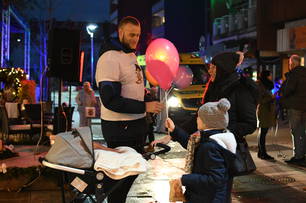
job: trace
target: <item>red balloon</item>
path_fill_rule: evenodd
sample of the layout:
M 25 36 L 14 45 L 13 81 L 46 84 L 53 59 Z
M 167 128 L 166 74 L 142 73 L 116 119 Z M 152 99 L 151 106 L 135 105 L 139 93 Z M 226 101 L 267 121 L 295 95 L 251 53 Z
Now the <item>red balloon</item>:
M 174 78 L 167 65 L 161 61 L 157 60 L 152 60 L 146 64 L 150 66 L 155 68 L 149 69 L 148 70 L 148 71 L 158 83 L 161 88 L 165 90 L 168 90 L 171 86 L 173 79 Z
M 169 41 L 165 39 L 161 38 L 159 38 L 151 42 L 146 51 L 146 63 L 147 69 L 150 73 L 157 81 L 161 88 L 165 89 L 166 90 L 170 88 L 173 80 L 176 75 L 178 69 L 179 63 L 179 55 L 175 46 Z
M 146 78 L 150 83 L 150 84 L 154 86 L 158 86 L 158 83 L 154 77 L 153 79 L 153 76 L 146 70 L 145 72 Z

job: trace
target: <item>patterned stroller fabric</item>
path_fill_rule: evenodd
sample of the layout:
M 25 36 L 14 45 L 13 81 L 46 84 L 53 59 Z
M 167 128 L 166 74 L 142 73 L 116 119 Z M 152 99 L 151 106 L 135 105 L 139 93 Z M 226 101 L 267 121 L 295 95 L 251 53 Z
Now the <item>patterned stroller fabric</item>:
M 89 127 L 81 127 L 71 131 L 57 134 L 56 137 L 55 142 L 50 149 L 44 158 L 49 162 L 66 166 L 78 168 L 91 168 L 93 165 L 93 152 L 91 134 Z

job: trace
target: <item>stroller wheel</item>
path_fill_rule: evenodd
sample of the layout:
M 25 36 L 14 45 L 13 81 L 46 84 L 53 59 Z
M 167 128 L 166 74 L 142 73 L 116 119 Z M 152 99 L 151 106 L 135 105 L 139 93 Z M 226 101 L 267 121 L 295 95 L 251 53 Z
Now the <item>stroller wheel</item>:
M 156 157 L 157 156 L 153 153 L 148 152 L 144 154 L 143 153 L 143 157 L 147 160 L 152 159 L 150 160 L 154 160 Z
M 100 181 L 104 179 L 104 174 L 100 172 L 96 174 L 96 179 Z
M 150 157 L 151 160 L 153 160 L 157 157 L 156 156 L 155 154 L 151 154 Z

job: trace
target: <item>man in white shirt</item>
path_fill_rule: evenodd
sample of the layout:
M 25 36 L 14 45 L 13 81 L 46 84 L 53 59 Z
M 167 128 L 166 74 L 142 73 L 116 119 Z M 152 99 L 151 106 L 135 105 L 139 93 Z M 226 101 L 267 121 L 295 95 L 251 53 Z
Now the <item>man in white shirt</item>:
M 135 17 L 127 16 L 120 21 L 118 28 L 119 39 L 114 39 L 103 45 L 102 53 L 97 63 L 96 78 L 97 85 L 99 89 L 101 105 L 101 120 L 102 132 L 108 147 L 113 148 L 120 146 L 128 146 L 133 148 L 140 153 L 144 152 L 144 144 L 147 130 L 147 126 L 145 118 L 146 112 L 158 113 L 162 110 L 163 106 L 160 102 L 155 101 L 145 102 L 145 95 L 143 73 L 137 62 L 135 52 L 139 39 L 141 31 L 140 23 Z M 108 197 L 108 203 L 124 203 L 129 190 L 137 176 L 126 177 L 126 181 L 113 191 Z

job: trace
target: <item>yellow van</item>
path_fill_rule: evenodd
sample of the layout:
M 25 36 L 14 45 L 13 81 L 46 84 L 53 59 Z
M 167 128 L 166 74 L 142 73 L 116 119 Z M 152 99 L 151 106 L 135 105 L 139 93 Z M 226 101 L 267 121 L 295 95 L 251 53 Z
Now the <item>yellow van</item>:
M 174 89 L 171 95 L 168 99 L 168 104 L 169 108 L 168 110 L 170 118 L 177 122 L 184 121 L 189 117 L 196 114 L 198 107 L 200 107 L 203 94 L 205 87 L 205 85 L 208 80 L 208 75 L 206 66 L 204 62 L 200 56 L 195 52 L 191 53 L 180 53 L 180 65 L 189 67 L 193 73 L 193 79 L 192 84 L 188 87 L 184 89 L 178 90 L 180 89 Z

